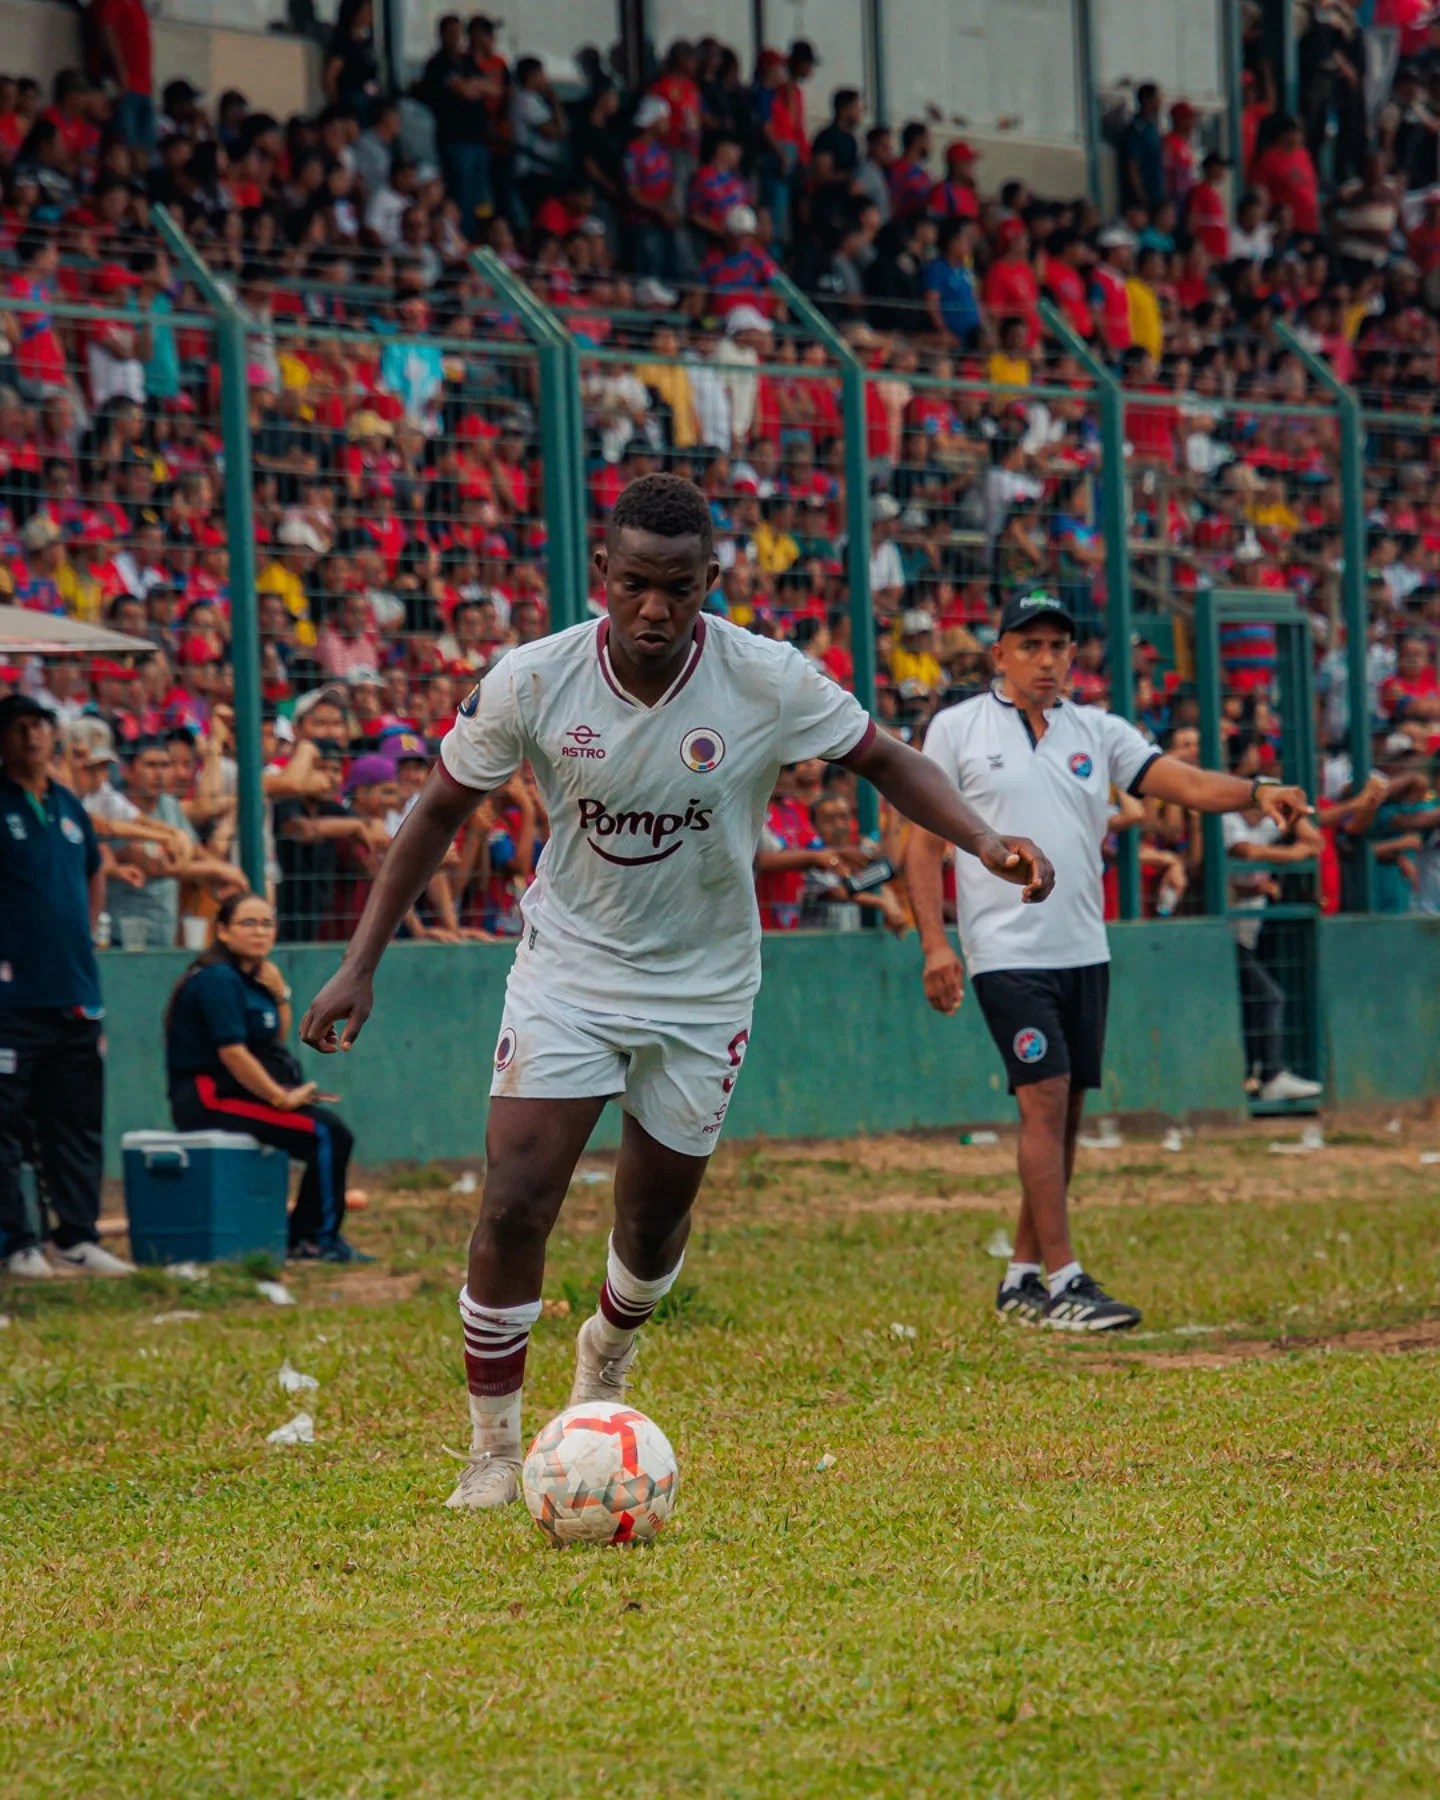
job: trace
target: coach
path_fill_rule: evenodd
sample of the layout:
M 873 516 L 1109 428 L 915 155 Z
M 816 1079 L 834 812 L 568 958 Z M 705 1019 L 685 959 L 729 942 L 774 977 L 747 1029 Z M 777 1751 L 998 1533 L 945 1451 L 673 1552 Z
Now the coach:
M 998 677 L 991 690 L 937 713 L 923 747 L 1001 834 L 1024 834 L 1045 845 L 1057 871 L 1054 892 L 1044 908 L 1019 905 L 1015 892 L 969 858 L 956 858 L 957 911 L 962 948 L 982 1012 L 1007 1068 L 1020 1113 L 1018 1164 L 1022 1198 L 1013 1258 L 996 1294 L 999 1316 L 1075 1331 L 1119 1330 L 1137 1324 L 1140 1311 L 1110 1297 L 1076 1259 L 1070 1240 L 1067 1200 L 1085 1091 L 1101 1084 L 1109 969 L 1102 895 L 1102 855 L 1112 787 L 1202 812 L 1227 813 L 1255 807 L 1287 832 L 1309 809 L 1302 789 L 1202 770 L 1162 754 L 1118 716 L 1063 698 L 1075 649 L 1074 620 L 1063 605 L 1048 593 L 1030 593 L 1006 602 L 993 655 Z M 924 989 L 932 1008 L 954 1014 L 963 998 L 964 970 L 945 933 L 941 879 L 944 843 L 916 830 L 907 857 L 908 886 L 924 954 Z
M 28 696 L 12 695 L 0 701 L 0 1260 L 12 1276 L 43 1279 L 55 1273 L 26 1214 L 20 1183 L 20 1163 L 34 1147 L 45 1200 L 57 1219 L 52 1248 L 56 1261 L 100 1274 L 129 1274 L 131 1267 L 100 1246 L 96 1227 L 100 1203 L 104 1069 L 101 1045 L 101 994 L 91 935 L 104 892 L 97 838 L 78 797 L 51 777 L 56 738 L 56 716 Z

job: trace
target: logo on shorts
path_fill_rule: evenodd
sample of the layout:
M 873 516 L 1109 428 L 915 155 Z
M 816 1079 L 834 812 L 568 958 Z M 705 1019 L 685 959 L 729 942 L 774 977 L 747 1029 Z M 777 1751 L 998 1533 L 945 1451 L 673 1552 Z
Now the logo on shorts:
M 680 755 L 683 762 L 695 774 L 705 774 L 714 770 L 724 758 L 726 751 L 724 740 L 720 733 L 712 728 L 696 728 L 686 733 L 681 742 Z
M 565 758 L 579 758 L 595 760 L 603 759 L 606 755 L 605 749 L 598 746 L 601 733 L 587 725 L 583 724 L 567 731 L 564 735 L 569 741 L 561 747 L 561 756 Z
M 501 1031 L 496 1047 L 494 1059 L 494 1067 L 497 1072 L 505 1070 L 513 1061 L 517 1047 L 516 1032 L 506 1025 Z
M 71 818 L 65 817 L 61 822 L 61 830 L 67 841 L 74 845 L 81 845 L 84 841 L 83 833 L 77 822 Z
M 1013 1053 L 1017 1061 L 1023 1064 L 1034 1064 L 1044 1059 L 1048 1049 L 1048 1042 L 1043 1032 L 1034 1027 L 1024 1028 L 1017 1033 L 1013 1041 Z
M 481 690 L 480 684 L 477 683 L 460 703 L 458 709 L 460 716 L 471 719 L 476 713 L 480 704 Z
M 1077 752 L 1070 756 L 1068 765 L 1071 772 L 1080 780 L 1088 779 L 1093 771 L 1093 760 L 1087 753 Z

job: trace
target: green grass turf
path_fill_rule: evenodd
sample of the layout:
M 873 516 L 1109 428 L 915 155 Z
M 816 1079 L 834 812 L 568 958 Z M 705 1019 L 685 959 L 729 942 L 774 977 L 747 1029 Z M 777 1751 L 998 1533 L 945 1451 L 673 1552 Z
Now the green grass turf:
M 382 1253 L 375 1272 L 301 1271 L 296 1309 L 271 1308 L 235 1273 L 197 1289 L 159 1276 L 0 1291 L 0 1454 L 0 1795 L 393 1797 L 403 1800 L 518 1794 L 1377 1796 L 1440 1792 L 1440 1548 L 1437 1422 L 1435 1181 L 1411 1145 L 1350 1146 L 1314 1159 L 1268 1158 L 1264 1139 L 1088 1158 L 1079 1231 L 1088 1262 L 1146 1309 L 1146 1336 L 1087 1349 L 991 1323 L 989 1238 L 1010 1212 L 1006 1154 L 890 1139 L 877 1144 L 723 1152 L 680 1288 L 646 1345 L 634 1394 L 676 1443 L 683 1479 L 675 1521 L 650 1549 L 554 1552 L 523 1512 L 461 1517 L 441 1508 L 466 1431 L 454 1301 L 469 1207 L 426 1178 L 357 1221 L 353 1235 Z M 599 1279 L 607 1189 L 578 1187 L 556 1243 L 531 1361 L 529 1428 L 564 1399 L 573 1330 Z M 314 1447 L 270 1448 L 265 1434 L 307 1404 L 317 1420 Z M 318 1395 L 286 1396 L 275 1378 L 283 1358 L 322 1381 Z

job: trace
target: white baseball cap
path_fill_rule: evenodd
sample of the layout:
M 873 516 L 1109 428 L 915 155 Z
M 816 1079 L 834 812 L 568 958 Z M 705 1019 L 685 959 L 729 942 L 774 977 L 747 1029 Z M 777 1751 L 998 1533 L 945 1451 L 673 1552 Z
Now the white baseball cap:
M 667 120 L 671 114 L 669 104 L 661 96 L 651 94 L 642 99 L 635 113 L 635 124 L 637 128 L 643 130 Z
M 743 203 L 735 205 L 728 209 L 724 217 L 724 228 L 727 234 L 739 236 L 755 233 L 758 229 L 758 220 L 756 212 L 749 206 Z
M 741 305 L 732 310 L 727 317 L 725 327 L 727 334 L 733 337 L 743 332 L 756 331 L 770 333 L 773 329 L 769 320 L 755 306 Z

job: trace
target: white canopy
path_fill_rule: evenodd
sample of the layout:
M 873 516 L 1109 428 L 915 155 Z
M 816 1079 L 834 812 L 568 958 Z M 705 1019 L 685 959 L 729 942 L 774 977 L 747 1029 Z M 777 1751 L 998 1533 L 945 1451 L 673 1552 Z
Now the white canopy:
M 150 653 L 156 648 L 149 640 L 30 609 L 0 605 L 0 655 L 116 655 Z

